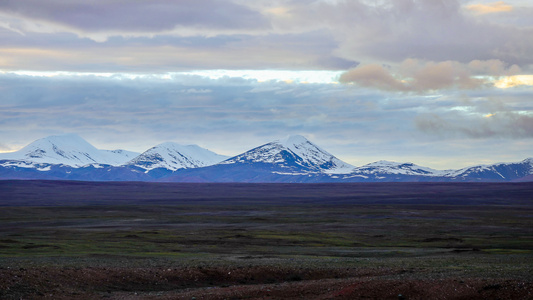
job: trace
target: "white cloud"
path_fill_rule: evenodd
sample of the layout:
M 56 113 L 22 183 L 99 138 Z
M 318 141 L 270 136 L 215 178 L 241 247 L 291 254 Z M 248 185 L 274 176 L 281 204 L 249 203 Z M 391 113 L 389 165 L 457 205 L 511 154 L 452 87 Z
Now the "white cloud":
M 496 81 L 494 85 L 499 88 L 509 88 L 519 86 L 533 86 L 533 75 L 516 75 L 512 76 L 507 76 L 500 79 Z

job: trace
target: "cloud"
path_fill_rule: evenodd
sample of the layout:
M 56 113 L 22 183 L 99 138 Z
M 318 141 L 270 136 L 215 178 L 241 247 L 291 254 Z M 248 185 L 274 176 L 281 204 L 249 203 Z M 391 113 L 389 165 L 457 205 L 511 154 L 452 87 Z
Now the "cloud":
M 186 27 L 205 29 L 209 28 L 226 29 L 247 29 L 268 28 L 268 21 L 261 14 L 246 7 L 230 1 L 208 0 L 188 0 L 173 2 L 159 0 L 151 1 L 128 1 L 124 0 L 112 1 L 92 1 L 88 3 L 82 0 L 64 1 L 55 0 L 44 2 L 35 0 L 27 1 L 4 1 L 0 3 L 0 11 L 6 14 L 18 16 L 29 22 L 35 22 L 53 28 L 72 29 L 81 32 L 110 32 L 125 33 L 148 32 L 154 33 L 171 31 L 177 28 Z
M 499 26 L 503 26 L 511 28 L 530 28 L 533 24 L 533 18 L 530 18 L 533 12 L 533 7 L 531 7 L 531 3 L 524 1 L 513 4 L 513 10 L 502 13 L 498 13 L 476 14 L 470 12 L 469 14 L 473 16 L 478 22 L 482 22 L 492 24 L 498 24 Z
M 499 88 L 509 88 L 519 86 L 533 86 L 533 75 L 517 75 L 513 76 L 510 76 L 504 77 L 495 82 L 495 86 Z
M 361 65 L 342 74 L 338 80 L 342 83 L 356 83 L 362 86 L 376 88 L 386 90 L 408 91 L 409 87 L 400 80 L 393 77 L 390 72 L 382 66 L 374 64 L 369 65 Z
M 0 152 L 8 152 L 12 149 L 10 147 L 4 144 L 0 143 Z
M 466 9 L 477 14 L 488 14 L 504 12 L 509 12 L 513 10 L 513 6 L 507 4 L 503 1 L 499 1 L 497 2 L 485 4 L 473 4 L 465 6 Z
M 492 86 L 489 76 L 502 76 L 521 71 L 519 67 L 515 65 L 507 67 L 502 61 L 496 60 L 492 60 L 484 61 L 476 60 L 466 64 L 455 61 L 434 62 L 430 61 L 421 61 L 413 59 L 407 59 L 394 68 L 386 68 L 377 64 L 362 65 L 347 71 L 341 75 L 339 81 L 342 83 L 353 83 L 362 86 L 392 91 L 413 92 L 422 92 L 449 89 L 476 89 L 485 86 Z
M 99 43 L 86 39 L 72 42 L 72 34 L 60 34 L 52 35 L 40 33 L 29 33 L 23 36 L 10 32 L 4 32 L 5 38 L 0 30 L 0 38 L 6 43 L 0 47 L 0 70 L 38 70 L 92 72 L 172 72 L 186 70 L 225 69 L 286 69 L 307 70 L 325 70 L 345 69 L 353 66 L 354 62 L 335 57 L 331 54 L 335 46 L 335 41 L 323 32 L 315 32 L 298 35 L 268 35 L 259 37 L 250 35 L 205 37 L 156 36 L 152 38 L 136 37 L 129 38 L 115 37 L 103 43 Z M 18 45 L 10 48 L 6 45 Z
M 205 89 L 187 88 L 189 89 L 184 89 L 180 90 L 181 93 L 190 94 L 206 94 L 214 92 L 210 89 Z
M 335 53 L 342 58 L 370 62 L 399 62 L 409 58 L 434 61 L 458 61 L 464 63 L 477 59 L 482 60 L 497 59 L 513 64 L 524 66 L 533 63 L 533 60 L 529 54 L 533 49 L 533 40 L 529 37 L 533 35 L 533 29 L 529 26 L 521 26 L 518 21 L 513 24 L 499 24 L 497 19 L 488 19 L 469 14 L 464 14 L 459 1 L 439 1 L 403 0 L 401 1 L 385 1 L 370 5 L 362 1 L 340 1 L 333 3 L 324 3 L 314 10 L 312 5 L 308 10 L 310 20 L 324 20 L 329 26 L 339 42 L 339 46 Z M 527 22 L 527 18 L 517 13 L 513 18 Z
M 474 60 L 468 63 L 467 66 L 472 72 L 473 74 L 488 75 L 496 76 L 509 75 L 517 74 L 521 72 L 521 68 L 519 66 L 515 65 L 508 67 L 506 65 L 503 61 L 495 59 L 483 61 L 479 60 Z
M 4 1 L 0 3 L 0 68 L 6 70 L 47 70 L 162 72 L 181 70 L 216 69 L 289 69 L 294 70 L 347 69 L 361 63 L 394 65 L 411 58 L 423 61 L 468 63 L 475 60 L 486 61 L 494 59 L 526 69 L 533 63 L 533 26 L 531 6 L 525 5 L 504 14 L 469 14 L 460 0 L 440 1 L 435 0 L 339 1 L 310 1 L 290 0 L 270 1 L 212 0 L 171 2 L 162 0 L 150 1 L 92 1 L 90 5 L 83 1 Z
M 416 127 L 423 132 L 433 135 L 452 137 L 485 138 L 513 138 L 517 139 L 524 138 L 533 138 L 533 115 L 510 112 L 498 113 L 481 116 L 467 116 L 463 114 L 458 114 L 450 116 L 450 118 L 444 118 L 438 115 L 432 114 L 426 114 L 418 116 L 415 120 Z
M 512 91 L 500 90 L 487 92 L 479 91 L 468 96 L 448 96 L 449 101 L 443 102 L 440 106 L 420 108 L 419 113 L 414 119 L 416 129 L 428 135 L 447 140 L 456 139 L 488 139 L 525 140 L 533 138 L 533 111 L 529 99 L 530 89 L 525 88 Z

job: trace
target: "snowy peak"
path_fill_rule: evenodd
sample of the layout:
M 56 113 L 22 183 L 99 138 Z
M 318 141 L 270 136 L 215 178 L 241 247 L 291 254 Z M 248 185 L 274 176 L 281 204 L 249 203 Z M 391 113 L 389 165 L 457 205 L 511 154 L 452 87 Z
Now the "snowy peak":
M 253 149 L 223 162 L 223 164 L 244 163 L 262 163 L 273 164 L 283 168 L 310 172 L 343 174 L 352 172 L 354 167 L 340 160 L 311 142 L 302 136 L 297 135 L 281 140 L 274 141 Z
M 286 147 L 294 147 L 299 145 L 303 145 L 307 143 L 312 143 L 304 137 L 300 135 L 292 135 L 278 142 Z
M 319 166 L 320 169 L 326 173 L 334 173 L 339 174 L 350 173 L 355 167 L 342 161 L 326 151 L 311 142 L 301 135 L 293 135 L 279 142 L 284 147 L 288 149 L 293 153 L 303 159 L 304 165 L 315 166 Z
M 401 163 L 383 160 L 371 163 L 370 163 L 355 169 L 355 173 L 362 174 L 377 174 L 382 175 L 386 174 L 405 175 L 411 175 L 434 176 L 440 176 L 444 175 L 446 171 L 441 171 L 433 169 L 427 167 L 423 167 L 412 163 Z
M 5 160 L 16 160 L 37 163 L 60 164 L 76 167 L 80 167 L 89 164 L 97 163 L 101 164 L 118 165 L 122 164 L 139 154 L 134 152 L 119 150 L 110 151 L 106 150 L 99 150 L 78 135 L 74 134 L 66 134 L 64 135 L 55 135 L 40 139 L 35 141 L 18 151 L 0 155 L 0 159 Z
M 180 169 L 195 168 L 208 166 L 216 164 L 228 158 L 227 156 L 220 155 L 196 145 L 182 145 L 171 142 L 167 142 L 158 145 L 146 151 L 129 162 L 128 165 L 138 167 L 147 170 L 147 171 L 158 168 L 165 168 L 174 171 Z
M 33 142 L 19 151 L 24 157 L 29 159 L 52 158 L 62 158 L 70 160 L 83 160 L 77 154 L 82 153 L 84 157 L 87 157 L 89 153 L 98 151 L 97 149 L 82 138 L 75 134 L 67 134 L 65 135 L 59 135 L 51 136 L 37 140 Z M 96 162 L 91 159 L 90 158 L 91 162 Z
M 520 163 L 527 164 L 528 164 L 532 166 L 533 168 L 533 158 L 528 158 L 524 160 Z

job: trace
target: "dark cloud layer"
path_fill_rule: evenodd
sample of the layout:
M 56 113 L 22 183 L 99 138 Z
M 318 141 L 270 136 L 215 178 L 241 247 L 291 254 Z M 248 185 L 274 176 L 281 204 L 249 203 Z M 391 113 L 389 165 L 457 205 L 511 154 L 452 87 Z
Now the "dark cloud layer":
M 230 1 L 208 0 L 192 0 L 170 1 L 157 0 L 147 1 L 130 1 L 124 0 L 102 1 L 94 1 L 72 0 L 68 1 L 56 0 L 47 1 L 30 0 L 26 1 L 0 1 L 0 9 L 5 12 L 27 18 L 58 24 L 88 32 L 94 31 L 155 32 L 168 31 L 180 26 L 190 27 L 226 29 L 231 28 L 263 28 L 268 27 L 269 23 L 260 13 L 253 11 L 242 5 L 235 4 Z
M 30 1 L 0 1 L 0 37 L 5 43 L 0 48 L 0 68 L 13 70 L 30 68 L 24 61 L 32 60 L 33 69 L 95 71 L 165 71 L 170 67 L 186 69 L 214 69 L 218 68 L 239 69 L 316 69 L 327 68 L 346 69 L 359 64 L 397 64 L 407 59 L 439 62 L 454 61 L 465 64 L 475 60 L 497 60 L 526 69 L 533 63 L 533 31 L 528 13 L 532 7 L 521 8 L 509 1 L 510 10 L 486 15 L 473 13 L 467 7 L 472 2 L 431 0 L 347 1 L 298 1 L 294 0 L 270 1 L 205 0 L 199 1 L 81 1 Z M 168 61 L 161 59 L 147 59 L 149 52 L 158 57 L 168 57 Z M 63 61 L 54 57 L 64 57 Z
M 329 19 L 335 21 L 333 27 L 341 42 L 339 52 L 346 58 L 351 58 L 355 56 L 359 58 L 376 59 L 399 62 L 407 58 L 414 58 L 437 61 L 453 60 L 465 63 L 474 60 L 500 59 L 512 64 L 526 65 L 533 63 L 533 59 L 527 53 L 533 50 L 533 29 L 528 26 L 503 26 L 490 20 L 479 20 L 473 16 L 464 14 L 459 1 L 419 0 L 400 0 L 398 1 L 386 1 L 389 5 L 366 6 L 357 1 L 344 1 L 335 6 L 329 6 Z M 347 12 L 357 12 L 352 16 L 347 13 L 342 14 L 341 10 Z M 345 16 L 338 19 L 334 19 L 335 15 Z
M 523 138 L 533 138 L 533 115 L 525 115 L 518 113 L 499 113 L 492 116 L 479 116 L 475 117 L 458 114 L 444 118 L 434 114 L 429 114 L 418 116 L 415 120 L 416 127 L 423 132 L 444 137 L 451 137 L 486 138 L 503 138 L 507 139 L 512 138 L 518 139 Z
M 168 72 L 184 70 L 213 69 L 295 69 L 299 70 L 314 69 L 345 69 L 354 66 L 357 62 L 346 60 L 330 54 L 336 46 L 334 40 L 324 32 L 317 31 L 299 35 L 289 34 L 270 34 L 259 37 L 251 35 L 230 35 L 214 37 L 199 36 L 185 37 L 174 36 L 140 37 L 113 37 L 102 43 L 86 39 L 73 43 L 71 34 L 57 34 L 52 36 L 41 33 L 32 33 L 22 36 L 12 32 L 4 32 L 5 48 L 0 47 L 0 69 L 16 70 L 106 72 Z

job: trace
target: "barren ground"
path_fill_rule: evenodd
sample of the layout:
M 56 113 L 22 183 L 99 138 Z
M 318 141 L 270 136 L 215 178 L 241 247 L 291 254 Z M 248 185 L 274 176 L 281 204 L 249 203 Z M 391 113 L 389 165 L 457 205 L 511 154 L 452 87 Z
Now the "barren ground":
M 49 181 L 0 181 L 0 299 L 310 299 L 533 299 L 533 184 L 445 183 L 357 184 L 204 184 L 108 183 Z

